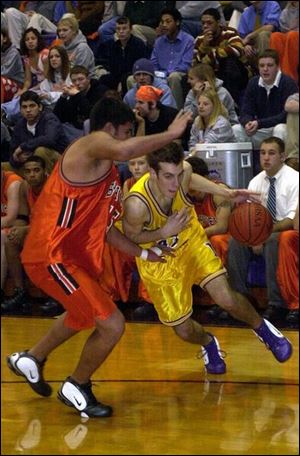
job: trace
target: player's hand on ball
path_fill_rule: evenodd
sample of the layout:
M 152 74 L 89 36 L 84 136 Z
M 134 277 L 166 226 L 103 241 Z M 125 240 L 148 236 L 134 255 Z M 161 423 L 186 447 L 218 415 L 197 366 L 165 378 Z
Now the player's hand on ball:
M 229 198 L 237 204 L 243 203 L 247 201 L 255 202 L 257 203 L 261 203 L 260 195 L 262 195 L 258 192 L 255 192 L 247 189 L 233 189 L 229 190 Z

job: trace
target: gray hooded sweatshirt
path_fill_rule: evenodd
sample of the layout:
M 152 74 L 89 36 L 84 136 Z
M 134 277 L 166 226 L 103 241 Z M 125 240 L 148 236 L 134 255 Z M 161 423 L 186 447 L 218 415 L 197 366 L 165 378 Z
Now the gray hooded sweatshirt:
M 218 95 L 220 100 L 227 110 L 228 112 L 228 118 L 231 125 L 238 124 L 239 122 L 237 114 L 235 110 L 235 104 L 233 99 L 231 95 L 225 87 L 223 87 L 223 80 L 216 78 L 215 83 Z M 196 97 L 191 89 L 188 93 L 184 105 L 184 111 L 188 111 L 188 110 L 192 111 L 194 120 L 198 115 L 198 105 Z
M 12 45 L 7 48 L 4 52 L 1 52 L 1 75 L 5 77 L 9 78 L 21 84 L 25 83 L 24 82 L 24 70 L 22 61 L 20 53 L 13 43 Z
M 86 38 L 80 30 L 79 30 L 77 34 L 73 40 L 69 44 L 64 46 L 69 56 L 71 62 L 71 66 L 79 65 L 83 66 L 88 69 L 90 77 L 94 77 L 95 67 L 95 60 L 94 55 L 90 47 L 88 46 Z

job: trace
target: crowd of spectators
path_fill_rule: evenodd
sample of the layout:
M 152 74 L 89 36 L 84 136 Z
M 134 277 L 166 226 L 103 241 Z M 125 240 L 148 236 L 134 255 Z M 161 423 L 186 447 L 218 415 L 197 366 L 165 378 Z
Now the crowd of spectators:
M 13 185 L 26 177 L 26 164 L 34 157 L 40 157 L 48 176 L 61 155 L 71 142 L 89 132 L 89 119 L 92 108 L 99 99 L 109 97 L 122 99 L 134 112 L 136 121 L 133 135 L 141 136 L 165 131 L 181 109 L 193 111 L 193 120 L 179 142 L 197 171 L 196 145 L 200 143 L 249 143 L 260 161 L 260 170 L 268 172 L 261 145 L 268 144 L 268 138 L 280 138 L 270 141 L 278 155 L 278 172 L 296 179 L 299 168 L 299 2 L 255 1 L 244 2 L 144 1 L 93 1 L 2 1 L 1 6 L 1 164 L 6 202 L 1 203 L 1 263 L 9 253 L 8 230 L 15 225 L 18 214 L 15 209 L 18 204 L 16 194 L 9 205 L 7 177 L 16 175 Z M 274 272 L 284 256 L 283 244 L 291 238 L 275 235 L 264 250 L 267 264 L 270 257 Z M 237 280 L 234 287 L 248 293 L 244 278 L 248 268 L 245 261 L 245 271 L 236 273 L 242 253 L 231 240 L 229 253 L 233 259 L 229 265 L 229 271 Z M 292 231 L 298 196 L 296 187 L 292 206 L 274 222 L 274 233 Z M 222 218 L 222 232 L 214 233 L 219 223 L 215 216 L 215 228 L 208 227 L 208 234 L 227 235 L 225 253 L 220 255 L 227 266 L 228 236 L 227 225 Z M 279 277 L 277 285 L 281 284 L 280 307 L 289 308 L 285 280 Z M 128 178 L 134 178 L 133 164 L 119 166 L 122 183 Z M 15 309 L 18 304 L 16 299 L 11 307 L 6 298 L 4 309 Z M 211 207 L 223 206 L 223 202 L 210 202 Z M 7 211 L 14 214 L 11 221 L 7 222 Z M 268 297 L 268 307 L 274 306 L 274 300 Z M 293 316 L 298 308 L 293 298 Z M 0 294 L 4 295 L 5 281 L 3 280 Z M 287 218 L 291 222 L 285 225 L 279 221 Z M 146 291 L 140 295 L 147 302 Z M 132 186 L 126 181 L 126 192 Z M 199 219 L 202 224 L 204 219 L 199 212 Z M 231 213 L 228 208 L 220 213 Z M 267 278 L 271 271 L 267 266 Z M 20 299 L 24 302 L 24 292 Z

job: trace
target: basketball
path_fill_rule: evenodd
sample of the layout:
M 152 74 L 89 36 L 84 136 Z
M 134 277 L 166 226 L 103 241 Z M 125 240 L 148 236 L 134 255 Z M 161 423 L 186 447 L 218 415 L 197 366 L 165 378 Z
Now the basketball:
M 229 219 L 229 231 L 232 237 L 241 243 L 249 246 L 253 246 L 261 244 L 265 242 L 272 232 L 273 222 L 270 212 L 261 204 L 252 202 L 250 203 L 246 202 L 236 207 L 232 212 Z

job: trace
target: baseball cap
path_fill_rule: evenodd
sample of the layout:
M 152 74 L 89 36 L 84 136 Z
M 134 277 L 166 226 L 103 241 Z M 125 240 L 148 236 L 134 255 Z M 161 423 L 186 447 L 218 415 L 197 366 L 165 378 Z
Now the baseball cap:
M 154 79 L 155 73 L 155 71 L 153 63 L 152 64 L 151 60 L 145 58 L 141 58 L 136 61 L 133 66 L 133 75 L 135 75 L 137 73 L 145 73 L 151 75 Z

